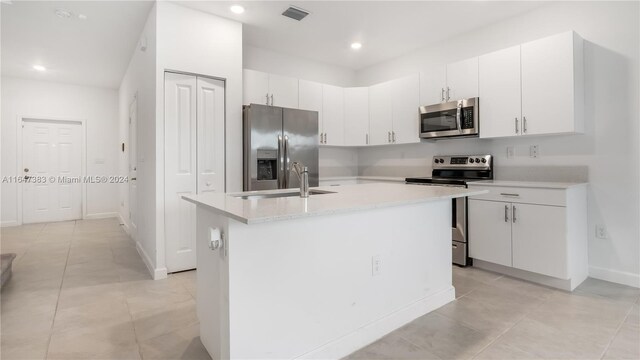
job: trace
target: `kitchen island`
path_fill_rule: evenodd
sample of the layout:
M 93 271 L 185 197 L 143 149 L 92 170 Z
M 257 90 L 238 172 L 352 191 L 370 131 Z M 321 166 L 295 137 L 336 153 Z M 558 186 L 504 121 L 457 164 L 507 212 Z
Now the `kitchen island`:
M 341 358 L 409 322 L 455 299 L 451 270 L 451 230 L 452 198 L 486 193 L 462 188 L 390 184 L 365 184 L 314 188 L 309 198 L 301 198 L 295 189 L 227 194 L 207 194 L 183 197 L 197 205 L 197 306 L 202 342 L 214 359 L 237 358 Z

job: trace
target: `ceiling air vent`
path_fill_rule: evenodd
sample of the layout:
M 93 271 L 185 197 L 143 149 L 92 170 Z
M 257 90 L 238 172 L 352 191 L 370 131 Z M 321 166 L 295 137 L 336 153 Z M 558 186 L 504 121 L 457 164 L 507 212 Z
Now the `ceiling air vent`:
M 302 20 L 304 18 L 310 13 L 306 11 L 292 6 L 291 6 L 283 12 L 282 15 L 298 21 Z

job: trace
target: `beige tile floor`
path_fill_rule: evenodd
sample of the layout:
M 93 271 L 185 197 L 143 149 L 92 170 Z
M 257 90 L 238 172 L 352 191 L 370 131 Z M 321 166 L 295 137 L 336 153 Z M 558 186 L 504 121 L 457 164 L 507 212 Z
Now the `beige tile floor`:
M 198 322 L 195 312 L 195 271 L 175 274 L 164 280 L 152 281 L 132 242 L 114 219 L 106 219 L 22 226 L 2 229 L 1 250 L 18 254 L 14 264 L 14 277 L 0 294 L 1 308 L 0 359 L 210 359 L 199 340 Z M 640 359 L 640 290 L 591 279 L 573 293 L 567 293 L 475 269 L 454 267 L 454 281 L 458 299 L 436 311 L 420 318 L 350 356 L 351 359 L 624 359 Z

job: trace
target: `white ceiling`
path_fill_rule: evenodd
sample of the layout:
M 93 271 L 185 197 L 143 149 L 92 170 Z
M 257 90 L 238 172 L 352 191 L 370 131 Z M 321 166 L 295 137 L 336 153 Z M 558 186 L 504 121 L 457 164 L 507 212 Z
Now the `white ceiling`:
M 179 1 L 183 5 L 240 21 L 244 23 L 244 43 L 256 46 L 358 70 L 380 62 L 394 58 L 430 44 L 440 41 L 539 7 L 544 2 L 515 1 L 314 1 L 293 0 L 289 1 Z M 280 14 L 291 5 L 299 7 L 312 13 L 300 22 L 285 17 Z M 237 2 L 247 9 L 242 15 L 230 13 L 229 6 Z M 359 51 L 350 50 L 350 43 L 358 41 L 364 45 Z
M 7 75 L 34 79 L 113 88 L 118 88 L 153 3 L 149 1 L 24 1 L 14 0 L 12 4 L 2 3 L 1 28 L 2 34 L 1 38 L 2 74 Z M 87 20 L 81 20 L 76 17 L 64 19 L 57 17 L 54 11 L 59 8 L 87 16 Z M 35 64 L 40 64 L 48 68 L 47 72 L 37 72 L 31 67 Z

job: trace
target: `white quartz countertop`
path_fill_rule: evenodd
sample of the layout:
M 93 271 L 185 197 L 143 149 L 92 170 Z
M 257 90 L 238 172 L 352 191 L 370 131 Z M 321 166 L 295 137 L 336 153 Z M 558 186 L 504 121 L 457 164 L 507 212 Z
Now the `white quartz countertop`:
M 577 186 L 584 186 L 588 183 L 557 182 L 527 181 L 496 180 L 487 180 L 485 181 L 478 181 L 470 182 L 468 186 L 489 186 L 531 188 L 561 189 L 566 189 Z
M 215 212 L 246 224 L 253 224 L 294 219 L 298 218 L 354 212 L 387 207 L 408 205 L 446 199 L 484 194 L 487 190 L 477 190 L 453 187 L 423 186 L 389 183 L 373 183 L 371 184 L 347 185 L 338 187 L 326 186 L 311 189 L 329 191 L 335 193 L 313 195 L 305 199 L 298 196 L 288 197 L 253 199 L 243 199 L 237 196 L 241 194 L 264 193 L 270 194 L 297 191 L 297 189 L 292 189 L 224 194 L 216 194 L 212 193 L 197 195 L 190 195 L 182 196 L 185 200 L 210 209 Z

